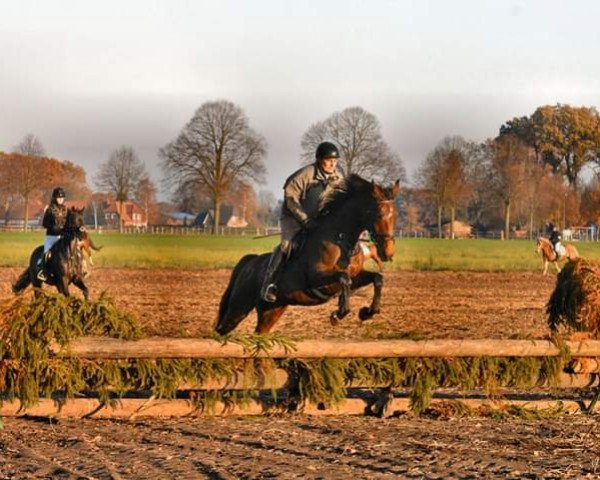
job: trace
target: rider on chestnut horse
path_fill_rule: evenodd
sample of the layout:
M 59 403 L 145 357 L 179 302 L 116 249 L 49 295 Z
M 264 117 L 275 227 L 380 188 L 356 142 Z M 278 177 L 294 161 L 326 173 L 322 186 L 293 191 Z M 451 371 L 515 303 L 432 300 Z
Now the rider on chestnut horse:
M 329 187 L 341 179 L 341 175 L 336 168 L 340 155 L 338 149 L 333 143 L 323 142 L 316 149 L 316 161 L 312 164 L 299 169 L 288 178 L 284 185 L 284 200 L 280 222 L 281 228 L 281 242 L 273 251 L 261 289 L 261 296 L 266 302 L 274 303 L 277 298 L 277 288 L 276 283 L 278 274 L 285 260 L 291 256 L 293 238 L 303 229 L 312 230 L 317 225 L 316 218 L 319 213 L 320 202 Z

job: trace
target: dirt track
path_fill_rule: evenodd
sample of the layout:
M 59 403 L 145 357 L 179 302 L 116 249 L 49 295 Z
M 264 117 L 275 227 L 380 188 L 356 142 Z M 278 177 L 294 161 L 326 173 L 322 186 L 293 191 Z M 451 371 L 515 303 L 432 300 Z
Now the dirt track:
M 356 313 L 362 305 L 368 304 L 372 294 L 371 288 L 360 290 L 352 299 L 353 312 L 335 328 L 329 324 L 329 314 L 335 307 L 334 301 L 319 307 L 290 307 L 274 329 L 289 336 L 320 338 L 324 337 L 347 338 L 368 337 L 375 338 L 396 335 L 415 334 L 430 338 L 505 338 L 518 334 L 542 337 L 548 334 L 544 312 L 544 306 L 554 286 L 555 276 L 544 277 L 539 273 L 388 272 L 384 288 L 382 314 L 367 322 L 361 323 Z M 210 331 L 215 323 L 220 297 L 227 284 L 230 272 L 226 270 L 192 271 L 164 270 L 97 269 L 89 281 L 93 297 L 105 289 L 121 307 L 135 313 L 150 335 L 193 336 Z M 0 299 L 10 295 L 9 284 L 18 274 L 17 269 L 0 269 Z M 241 324 L 242 331 L 252 331 L 257 323 L 252 315 Z
M 418 419 L 409 417 L 385 420 L 358 417 L 334 418 L 295 417 L 297 418 L 187 419 L 121 423 L 94 420 L 50 422 L 29 420 L 10 420 L 0 438 L 0 479 L 26 478 L 169 479 L 259 479 L 280 478 L 284 479 L 417 478 L 440 479 L 452 478 L 473 479 L 485 478 L 532 479 L 598 478 L 600 474 L 600 459 L 597 448 L 600 441 L 600 431 L 596 418 L 576 417 L 558 421 L 496 421 L 478 418 L 445 420 Z
M 275 418 L 212 418 L 138 421 L 122 423 L 96 420 L 51 422 L 39 419 L 5 419 L 5 429 L 0 434 L 0 479 L 33 478 L 161 479 L 182 478 L 233 479 L 300 478 L 556 478 L 600 478 L 600 419 L 580 415 L 542 421 L 469 419 L 432 419 L 407 416 L 385 420 L 370 418 L 319 418 L 306 416 Z M 333 304 L 312 308 L 290 308 L 275 330 L 294 336 L 348 338 L 416 334 L 430 338 L 505 338 L 517 334 L 541 337 L 548 335 L 543 308 L 553 287 L 555 277 L 529 274 L 426 272 L 403 272 L 386 275 L 383 313 L 376 319 L 362 324 L 355 314 L 333 329 L 327 319 Z M 212 329 L 220 296 L 228 279 L 229 271 L 115 270 L 97 270 L 90 282 L 93 296 L 106 289 L 119 305 L 137 314 L 148 334 L 179 336 L 197 335 Z M 8 281 L 16 277 L 17 270 L 0 268 L 0 299 L 9 296 Z M 354 312 L 370 298 L 370 292 L 361 292 L 352 299 Z M 255 328 L 252 318 L 242 325 L 247 332 Z

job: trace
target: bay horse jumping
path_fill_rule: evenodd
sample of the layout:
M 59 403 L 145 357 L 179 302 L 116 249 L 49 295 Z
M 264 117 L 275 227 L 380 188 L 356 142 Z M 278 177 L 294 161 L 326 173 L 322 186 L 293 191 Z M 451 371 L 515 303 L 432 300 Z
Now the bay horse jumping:
M 379 313 L 383 283 L 382 273 L 363 270 L 364 253 L 355 250 L 361 232 L 368 229 L 376 245 L 378 256 L 384 261 L 391 261 L 395 247 L 393 235 L 397 216 L 394 201 L 399 191 L 399 180 L 392 187 L 384 188 L 357 175 L 350 175 L 324 200 L 315 230 L 306 233 L 303 246 L 297 250 L 285 264 L 277 280 L 278 292 L 276 303 L 265 302 L 260 296 L 260 289 L 270 257 L 270 253 L 259 255 L 253 254 L 244 256 L 234 268 L 228 285 L 221 299 L 216 330 L 221 335 L 231 332 L 255 308 L 258 318 L 256 333 L 268 333 L 289 305 L 304 305 L 309 306 L 322 304 L 339 294 L 338 308 L 329 316 L 333 326 L 350 312 L 349 301 L 351 291 L 373 283 L 374 293 L 371 304 L 360 309 L 359 314 L 360 320 L 366 320 Z
M 84 209 L 79 209 L 72 207 L 68 210 L 65 224 L 60 239 L 51 247 L 45 267 L 46 277 L 45 283 L 55 286 L 59 292 L 69 297 L 69 286 L 72 282 L 81 290 L 86 301 L 89 297 L 89 291 L 84 281 L 83 264 L 83 256 L 81 250 L 81 244 L 87 236 L 87 231 L 84 225 L 83 216 Z M 41 288 L 42 282 L 37 275 L 39 259 L 44 255 L 43 246 L 38 246 L 31 254 L 28 268 L 22 273 L 12 288 L 14 293 L 18 294 L 30 285 L 36 288 Z
M 543 237 L 538 237 L 536 247 L 536 253 L 541 254 L 543 263 L 543 274 L 546 275 L 548 268 L 548 263 L 553 263 L 558 273 L 561 269 L 557 262 L 565 259 L 572 260 L 577 259 L 579 256 L 578 252 L 575 246 L 571 245 L 564 245 L 564 253 L 559 256 L 556 252 L 551 242 L 547 239 Z

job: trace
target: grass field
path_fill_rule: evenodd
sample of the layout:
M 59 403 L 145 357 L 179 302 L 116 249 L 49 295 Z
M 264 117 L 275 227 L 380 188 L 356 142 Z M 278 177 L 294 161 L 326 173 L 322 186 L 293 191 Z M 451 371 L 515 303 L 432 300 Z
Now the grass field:
M 235 236 L 216 237 L 208 236 L 134 235 L 123 235 L 115 233 L 91 234 L 96 244 L 103 246 L 103 250 L 94 254 L 95 266 L 150 268 L 231 268 L 245 253 L 260 253 L 270 251 L 277 242 L 279 237 L 264 238 L 256 240 L 251 237 Z M 457 270 L 480 271 L 535 271 L 541 268 L 541 258 L 534 253 L 535 245 L 532 241 L 466 240 L 404 239 L 397 241 L 395 258 L 392 264 L 387 264 L 387 269 L 404 270 Z M 0 266 L 26 266 L 30 252 L 43 241 L 43 233 L 0 232 Z M 581 256 L 600 262 L 600 243 L 581 243 L 575 243 Z

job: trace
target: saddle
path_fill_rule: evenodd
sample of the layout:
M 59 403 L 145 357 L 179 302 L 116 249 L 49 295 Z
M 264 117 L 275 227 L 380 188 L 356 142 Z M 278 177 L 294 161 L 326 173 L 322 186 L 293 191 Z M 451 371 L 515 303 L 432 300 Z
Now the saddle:
M 306 242 L 307 235 L 307 231 L 303 229 L 298 232 L 293 238 L 291 242 L 291 251 L 288 260 L 296 259 L 299 258 Z

